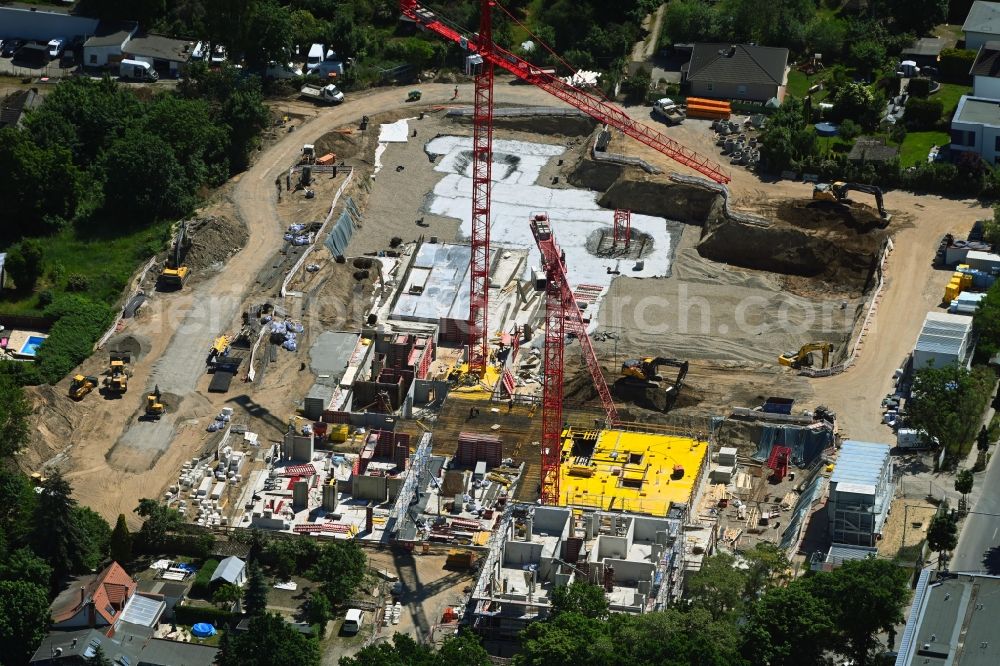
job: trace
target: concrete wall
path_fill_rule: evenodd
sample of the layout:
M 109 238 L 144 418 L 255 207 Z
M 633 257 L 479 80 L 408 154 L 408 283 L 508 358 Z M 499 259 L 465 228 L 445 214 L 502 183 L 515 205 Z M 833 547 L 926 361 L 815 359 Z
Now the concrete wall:
M 568 536 L 570 524 L 570 519 L 572 514 L 570 509 L 555 507 L 536 507 L 534 510 L 533 523 L 533 530 L 560 535 L 564 538 Z
M 542 542 L 513 541 L 509 540 L 504 544 L 503 563 L 504 566 L 518 566 L 530 563 L 539 563 L 542 553 Z
M 98 23 L 98 19 L 54 12 L 17 7 L 0 7 L 0 39 L 17 38 L 44 41 L 46 42 L 54 38 L 62 38 L 70 40 L 76 37 L 89 37 L 96 33 Z
M 978 51 L 983 46 L 985 42 L 990 41 L 1000 40 L 1000 35 L 990 33 L 974 32 L 965 32 L 966 38 L 966 42 L 965 49 Z
M 314 435 L 300 435 L 290 431 L 285 434 L 282 451 L 283 457 L 287 459 L 306 463 L 311 462 L 314 451 Z
M 613 567 L 615 572 L 614 579 L 616 585 L 625 586 L 634 586 L 640 581 L 651 581 L 653 577 L 653 573 L 655 569 L 654 565 L 650 563 L 621 559 L 608 559 L 604 563 Z
M 1000 78 L 989 76 L 980 76 L 978 75 L 974 77 L 973 92 L 973 96 L 991 99 L 1000 99 Z
M 623 559 L 627 557 L 629 541 L 626 537 L 622 537 L 607 535 L 600 535 L 597 539 L 596 547 L 591 552 L 591 561 L 599 561 L 608 558 L 619 558 Z
M 352 496 L 356 498 L 376 501 L 381 503 L 386 501 L 388 496 L 387 485 L 387 478 L 383 476 L 379 477 L 360 475 L 353 476 L 352 489 Z

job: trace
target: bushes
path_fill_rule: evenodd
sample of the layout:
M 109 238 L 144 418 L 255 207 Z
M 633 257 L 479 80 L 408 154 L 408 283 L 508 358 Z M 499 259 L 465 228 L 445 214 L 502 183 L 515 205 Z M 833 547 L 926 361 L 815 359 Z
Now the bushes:
M 174 606 L 175 623 L 189 625 L 203 622 L 218 626 L 236 622 L 243 617 L 239 614 L 213 607 L 186 604 Z
M 44 315 L 59 318 L 49 332 L 49 336 L 39 348 L 36 359 L 39 373 L 42 380 L 52 384 L 57 382 L 92 353 L 94 343 L 110 324 L 114 317 L 113 309 L 102 303 L 96 303 L 84 297 L 75 295 L 63 295 L 55 300 L 45 311 Z
M 931 87 L 931 79 L 920 77 L 910 79 L 907 87 L 907 91 L 911 97 L 926 98 L 929 96 Z
M 941 77 L 943 80 L 955 83 L 967 83 L 971 80 L 969 73 L 978 52 L 971 50 L 950 48 L 952 49 L 943 49 L 940 56 L 939 67 Z
M 219 562 L 214 559 L 210 559 L 203 562 L 200 569 L 196 573 L 194 581 L 191 588 L 191 596 L 197 598 L 211 599 L 211 594 L 210 583 L 211 577 L 215 570 L 218 566 Z
M 908 129 L 918 131 L 935 129 L 940 122 L 943 112 L 943 102 L 939 99 L 926 99 L 918 97 L 912 97 L 907 101 L 903 119 Z

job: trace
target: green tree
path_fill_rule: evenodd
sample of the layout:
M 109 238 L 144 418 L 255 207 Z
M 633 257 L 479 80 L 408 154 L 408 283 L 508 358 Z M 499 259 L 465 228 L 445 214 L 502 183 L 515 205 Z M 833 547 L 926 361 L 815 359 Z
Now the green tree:
M 848 63 L 857 68 L 859 72 L 865 75 L 869 75 L 885 61 L 887 56 L 886 48 L 880 40 L 873 38 L 868 38 L 852 42 L 848 50 L 849 55 Z
M 332 604 L 337 605 L 349 599 L 363 580 L 367 567 L 365 554 L 355 541 L 332 541 L 324 546 L 315 565 L 310 570 L 309 577 L 321 583 L 321 588 Z
M 137 543 L 141 543 L 146 550 L 153 552 L 162 547 L 165 541 L 166 534 L 180 526 L 182 522 L 180 513 L 154 499 L 142 498 L 134 511 L 145 520 L 138 534 Z
M 256 0 L 252 5 L 248 19 L 248 39 L 243 46 L 247 63 L 252 67 L 262 67 L 270 61 L 286 62 L 291 51 L 294 27 L 292 16 L 288 8 L 279 4 L 274 0 Z
M 842 121 L 839 126 L 839 134 L 841 138 L 847 141 L 851 141 L 862 133 L 862 129 L 859 124 L 848 118 Z
M 7 274 L 13 281 L 18 290 L 28 292 L 34 289 L 38 279 L 42 274 L 44 251 L 43 246 L 38 239 L 25 239 L 8 248 L 5 263 L 5 270 Z
M 975 356 L 978 361 L 983 362 L 1000 352 L 1000 280 L 988 289 L 973 316 L 974 327 L 979 337 L 976 348 Z M 1000 207 L 994 209 L 993 219 L 984 224 L 984 234 L 987 241 L 1000 247 Z
M 687 595 L 693 605 L 708 610 L 716 621 L 737 610 L 741 604 L 741 599 L 747 585 L 747 573 L 736 565 L 736 560 L 731 554 L 719 553 L 704 559 L 700 570 L 691 577 L 687 587 Z
M 326 624 L 332 619 L 333 615 L 332 607 L 326 595 L 317 590 L 313 590 L 310 595 L 308 605 L 308 616 L 310 624 L 319 624 L 321 631 L 325 631 Z
M 800 581 L 794 581 L 786 587 L 775 587 L 762 596 L 751 608 L 744 631 L 744 655 L 752 664 L 768 664 L 772 666 L 794 666 L 822 663 L 821 658 L 825 651 L 832 647 L 836 628 L 831 618 L 831 610 L 825 602 L 813 596 L 808 587 Z
M 930 366 L 916 371 L 912 398 L 907 405 L 908 414 L 914 427 L 923 429 L 932 437 L 936 437 L 952 458 L 962 454 L 975 437 L 978 430 L 974 427 L 980 423 L 982 415 L 993 389 L 995 378 L 991 371 L 978 367 L 971 371 L 956 364 L 939 367 Z
M 566 612 L 574 612 L 593 619 L 602 619 L 607 618 L 609 611 L 609 605 L 603 588 L 585 581 L 575 581 L 570 584 L 557 586 L 551 592 L 551 612 L 553 616 Z
M 110 546 L 110 555 L 112 560 L 124 565 L 132 561 L 132 536 L 128 528 L 124 514 L 120 514 L 111 535 Z
M 843 52 L 846 36 L 846 27 L 843 21 L 834 17 L 817 15 L 806 25 L 806 42 L 809 46 L 810 52 L 824 54 L 824 60 L 833 61 Z
M 5 663 L 16 664 L 28 663 L 29 659 L 47 634 L 50 622 L 49 605 L 45 588 L 35 583 L 26 581 L 0 581 L 0 651 Z
M 83 528 L 77 522 L 77 502 L 72 497 L 72 488 L 59 471 L 54 471 L 42 484 L 34 514 L 34 529 L 32 540 L 34 551 L 47 562 L 53 571 L 53 583 L 57 583 L 65 578 L 69 574 L 83 570 L 88 548 L 87 535 Z
M 651 88 L 651 75 L 650 71 L 644 67 L 641 67 L 622 83 L 622 92 L 628 100 L 634 103 L 644 102 Z
M 489 666 L 492 662 L 489 655 L 477 638 L 471 631 L 463 631 L 457 635 L 446 638 L 435 655 L 438 666 Z
M 932 551 L 939 553 L 939 567 L 945 560 L 945 554 L 954 550 L 957 545 L 958 536 L 957 519 L 953 514 L 939 512 L 932 519 L 928 527 L 927 537 L 928 545 Z
M 861 664 L 869 663 L 869 658 L 878 645 L 877 634 L 903 622 L 903 612 L 910 594 L 908 570 L 900 567 L 893 561 L 871 558 L 849 561 L 831 572 L 821 572 L 806 580 L 814 597 L 825 602 L 833 612 L 831 618 L 837 630 L 839 647 L 837 649 Z
M 27 476 L 12 466 L 0 465 L 0 532 L 12 549 L 19 547 L 28 543 L 34 527 L 33 523 L 34 509 L 37 502 L 37 496 Z M 3 382 L 0 378 L 0 405 L 4 396 Z M 4 436 L 0 429 L 0 437 Z
M 867 130 L 875 127 L 879 121 L 883 105 L 883 98 L 870 87 L 862 83 L 851 82 L 840 87 L 833 95 L 833 100 L 834 107 L 832 111 L 835 118 L 839 120 L 850 119 L 858 123 Z
M 417 642 L 408 634 L 394 633 L 390 642 L 380 642 L 363 648 L 353 656 L 343 657 L 339 660 L 339 666 L 430 666 L 436 663 L 435 656 L 432 650 L 426 645 Z M 464 666 L 463 661 L 455 662 L 454 666 Z
M 251 618 L 247 632 L 235 632 L 227 637 L 219 657 L 219 666 L 319 666 L 321 654 L 319 644 L 314 638 L 304 635 L 289 625 L 281 616 L 269 612 Z
M 108 658 L 104 651 L 102 646 L 99 643 L 94 649 L 93 654 L 89 657 L 85 658 L 84 663 L 88 666 L 114 666 L 113 662 Z
M 248 616 L 260 616 L 265 614 L 267 604 L 268 586 L 262 570 L 257 560 L 250 560 L 247 569 L 247 580 L 243 598 L 243 608 Z
M 717 16 L 711 5 L 695 0 L 677 0 L 668 4 L 664 21 L 664 34 L 671 43 L 678 43 L 714 41 L 718 32 Z
M 919 36 L 926 34 L 937 24 L 946 22 L 949 5 L 949 0 L 888 0 L 886 3 L 889 16 L 893 19 L 897 31 L 903 33 L 913 33 Z
M 905 108 L 903 119 L 908 129 L 917 131 L 934 129 L 941 122 L 943 111 L 943 104 L 941 100 L 936 98 L 924 99 L 917 97 L 910 97 L 907 101 Z
M 598 666 L 616 662 L 621 648 L 608 635 L 606 622 L 570 612 L 561 614 L 547 621 L 530 623 L 521 634 L 522 649 L 514 662 L 519 666 Z
M 989 433 L 985 426 L 982 426 L 978 435 L 977 436 L 977 450 L 984 453 L 988 450 L 991 443 Z
M 626 663 L 675 666 L 686 666 L 691 664 L 719 666 L 746 666 L 740 656 L 740 631 L 730 616 L 716 621 L 706 609 L 694 608 L 683 611 L 673 608 L 660 612 L 649 613 L 639 616 L 613 616 L 610 625 L 611 639 L 616 651 L 616 659 L 610 663 Z
M 971 470 L 966 469 L 959 472 L 956 477 L 954 485 L 956 491 L 962 495 L 963 502 L 967 502 L 968 495 L 971 493 L 974 483 L 974 476 Z
M 0 457 L 6 459 L 22 449 L 28 443 L 30 430 L 28 420 L 31 413 L 30 407 L 23 390 L 10 376 L 0 373 Z
M 744 596 L 748 600 L 753 599 L 764 592 L 773 585 L 782 583 L 788 576 L 790 572 L 788 560 L 784 553 L 777 545 L 763 541 L 757 543 L 752 549 L 742 554 L 748 565 L 746 576 L 746 585 Z
M 47 562 L 36 555 L 30 548 L 25 546 L 13 551 L 0 561 L 0 580 L 17 580 L 37 583 L 50 581 L 52 574 L 52 569 Z
M 12 220 L 17 220 L 18 224 L 0 225 L 0 245 L 17 239 L 24 235 L 41 235 L 56 231 L 64 222 L 72 217 L 77 201 L 78 169 L 73 165 L 71 152 L 63 146 L 43 147 L 38 145 L 27 130 L 10 127 L 0 130 L 0 171 L 4 176 L 0 181 L 0 197 L 5 203 L 5 215 Z M 45 183 L 45 187 L 39 187 L 39 183 Z
M 76 506 L 73 510 L 73 519 L 80 530 L 82 537 L 81 561 L 83 570 L 93 570 L 99 568 L 108 556 L 111 534 L 112 530 L 103 517 L 88 507 Z
M 192 193 L 198 184 L 189 179 L 171 146 L 159 137 L 140 130 L 134 130 L 127 133 L 111 144 L 103 156 L 102 165 L 105 175 L 103 188 L 105 209 L 123 223 L 135 225 L 154 220 L 184 216 L 191 211 L 194 201 Z
M 240 600 L 242 596 L 242 591 L 239 586 L 230 583 L 226 583 L 219 586 L 214 592 L 212 596 L 212 602 L 222 607 L 227 609 Z

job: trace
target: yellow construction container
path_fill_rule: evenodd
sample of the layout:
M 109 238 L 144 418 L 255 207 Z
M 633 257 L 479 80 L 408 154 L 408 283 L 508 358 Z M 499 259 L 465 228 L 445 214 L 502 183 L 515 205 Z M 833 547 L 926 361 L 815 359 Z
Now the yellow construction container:
M 329 428 L 328 432 L 330 441 L 336 443 L 342 443 L 348 440 L 349 432 L 349 426 L 345 424 L 334 425 Z
M 961 288 L 964 290 L 972 287 L 973 282 L 973 275 L 966 273 L 962 273 L 960 280 Z

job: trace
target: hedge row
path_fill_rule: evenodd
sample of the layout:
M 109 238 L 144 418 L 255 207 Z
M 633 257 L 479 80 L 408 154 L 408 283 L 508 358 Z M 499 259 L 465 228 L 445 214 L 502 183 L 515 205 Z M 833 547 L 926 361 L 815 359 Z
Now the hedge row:
M 214 607 L 190 605 L 176 605 L 174 611 L 176 624 L 191 625 L 202 622 L 212 624 L 218 628 L 231 623 L 240 622 L 241 614 L 228 611 Z
M 45 311 L 46 316 L 59 318 L 57 322 L 53 325 L 45 342 L 39 347 L 36 358 L 37 371 L 41 380 L 53 384 L 65 377 L 71 370 L 91 355 L 94 345 L 114 319 L 114 311 L 108 306 L 102 303 L 97 303 L 82 296 L 66 294 L 56 299 Z

